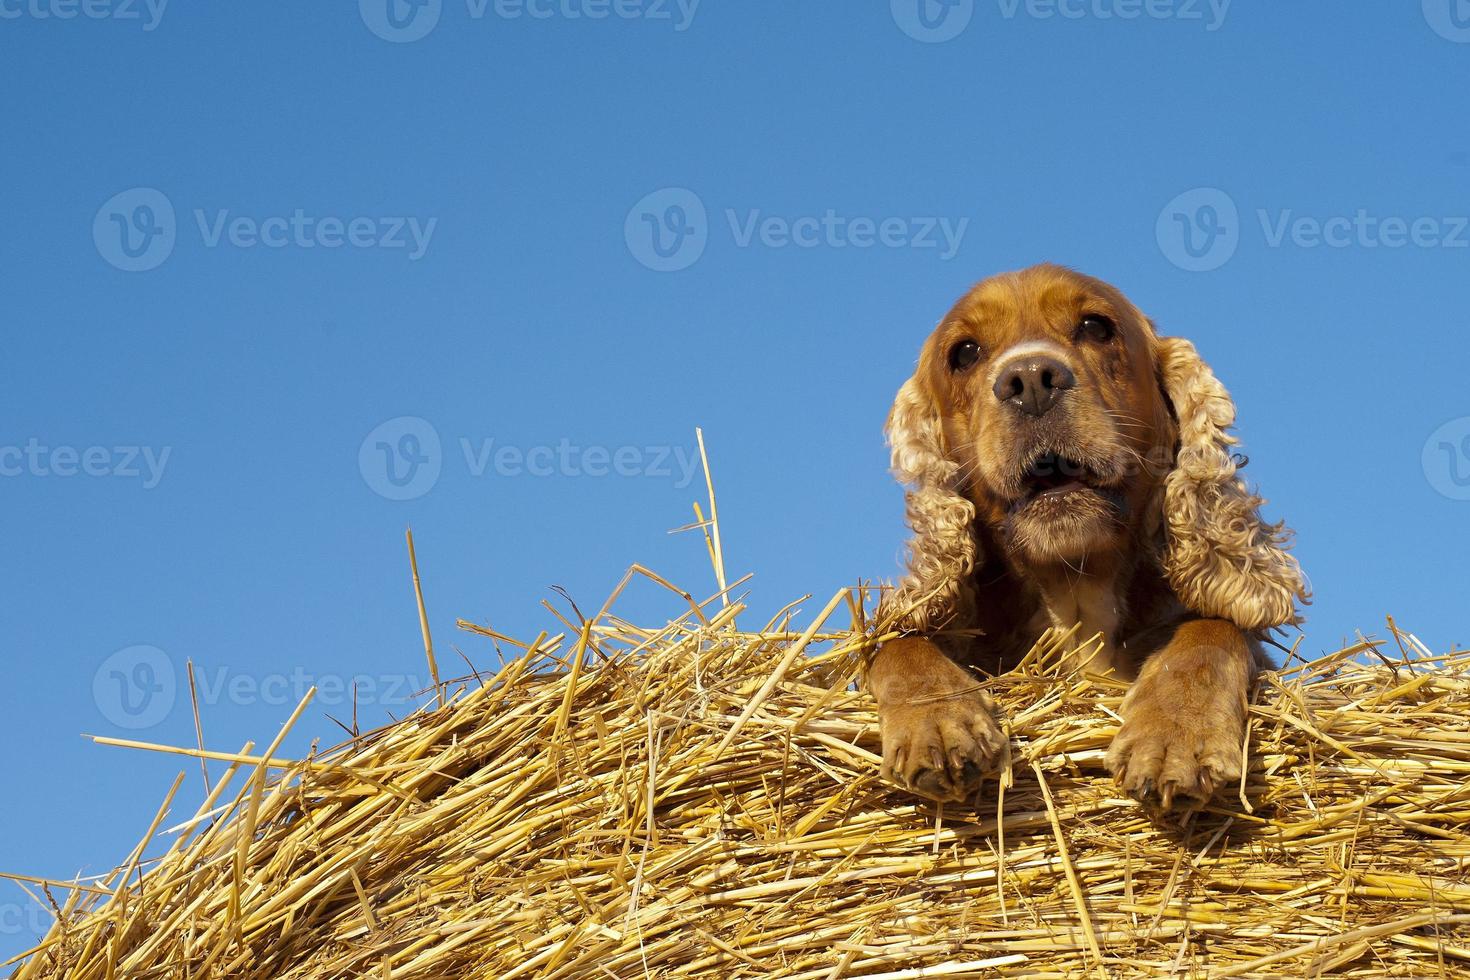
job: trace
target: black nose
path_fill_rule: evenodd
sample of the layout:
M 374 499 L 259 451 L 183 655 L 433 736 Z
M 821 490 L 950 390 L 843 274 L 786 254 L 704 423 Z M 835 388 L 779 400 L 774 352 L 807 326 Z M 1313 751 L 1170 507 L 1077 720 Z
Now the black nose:
M 1075 387 L 1076 377 L 1072 370 L 1060 360 L 1050 356 L 1020 356 L 1003 365 L 993 388 L 996 398 L 1016 407 L 1030 415 L 1039 417 L 1049 411 L 1059 399 L 1062 392 Z

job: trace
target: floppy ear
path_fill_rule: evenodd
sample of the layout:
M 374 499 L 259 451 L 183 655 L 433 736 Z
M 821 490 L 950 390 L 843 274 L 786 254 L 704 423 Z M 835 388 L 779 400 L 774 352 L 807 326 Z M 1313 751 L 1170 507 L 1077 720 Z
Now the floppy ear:
M 900 481 L 910 486 L 906 494 L 907 521 L 913 533 L 907 549 L 907 573 L 896 590 L 885 597 L 881 612 L 892 615 L 900 628 L 924 632 L 946 627 L 961 628 L 968 625 L 975 606 L 969 577 L 980 562 L 973 526 L 976 508 L 959 491 L 959 464 L 949 459 L 944 447 L 942 426 L 936 407 L 915 376 L 902 385 L 889 416 L 886 431 L 891 446 L 893 471 Z
M 1235 407 L 1227 391 L 1201 359 L 1191 343 L 1180 338 L 1158 338 L 1156 349 L 1162 386 L 1173 407 L 1179 429 L 1178 446 L 1173 469 L 1165 478 L 1164 501 L 1165 548 L 1164 571 L 1181 602 L 1200 615 L 1228 619 L 1245 630 L 1300 623 L 1295 601 L 1311 601 L 1297 560 L 1286 551 L 1291 535 L 1281 524 L 1266 524 L 1258 511 L 1263 502 L 1237 475 L 1238 464 L 1230 449 L 1238 441 L 1226 432 L 1235 420 Z

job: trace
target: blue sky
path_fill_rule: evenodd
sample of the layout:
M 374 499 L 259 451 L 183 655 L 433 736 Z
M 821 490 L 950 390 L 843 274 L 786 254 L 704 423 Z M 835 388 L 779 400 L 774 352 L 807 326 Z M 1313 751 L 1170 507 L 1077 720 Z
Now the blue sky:
M 1045 259 L 1113 280 L 1170 332 L 1191 336 L 1236 395 L 1250 474 L 1292 526 L 1316 591 L 1303 647 L 1320 652 L 1394 617 L 1436 650 L 1466 643 L 1464 551 L 1470 524 L 1470 406 L 1463 379 L 1470 252 L 1470 7 L 1463 0 L 1365 5 L 1156 0 L 792 3 L 787 0 L 464 0 L 289 4 L 0 0 L 0 364 L 1 655 L 5 666 L 0 870 L 59 877 L 106 870 L 132 847 L 177 771 L 188 772 L 181 810 L 203 794 L 196 768 L 180 759 L 92 746 L 81 732 L 192 744 L 182 665 L 197 664 L 208 745 L 226 750 L 271 738 L 308 682 L 324 690 L 283 751 L 336 741 L 347 677 L 365 684 L 364 724 L 407 710 L 403 693 L 425 670 L 402 533 L 411 523 L 441 662 L 493 659 L 487 644 L 453 629 L 458 616 L 528 637 L 552 622 L 537 603 L 555 584 L 594 607 L 635 560 L 700 593 L 713 589 L 702 543 L 670 534 L 704 491 L 688 467 L 702 425 L 712 454 L 731 576 L 750 571 L 757 612 L 898 570 L 902 496 L 887 473 L 881 421 L 930 327 L 958 294 L 984 275 Z M 15 886 L 0 883 L 0 958 L 20 951 L 47 922 Z M 669 597 L 638 587 L 622 609 L 651 620 L 678 613 Z

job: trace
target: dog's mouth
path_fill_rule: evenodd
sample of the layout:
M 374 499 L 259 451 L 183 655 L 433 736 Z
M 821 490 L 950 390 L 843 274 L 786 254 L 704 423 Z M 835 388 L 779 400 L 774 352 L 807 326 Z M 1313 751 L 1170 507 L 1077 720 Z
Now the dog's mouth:
M 1037 503 L 1060 504 L 1082 497 L 1100 498 L 1116 507 L 1122 504 L 1122 493 L 1108 486 L 1100 475 L 1086 464 L 1072 457 L 1057 453 L 1045 453 L 1035 458 L 1026 468 L 1020 480 L 1020 492 L 1010 508 L 1015 513 Z

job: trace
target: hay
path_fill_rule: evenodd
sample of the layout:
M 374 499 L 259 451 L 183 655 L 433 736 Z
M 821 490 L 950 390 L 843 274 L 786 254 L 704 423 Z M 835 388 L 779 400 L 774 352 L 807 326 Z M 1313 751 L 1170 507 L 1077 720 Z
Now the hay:
M 141 842 L 115 874 L 86 885 L 29 880 L 28 889 L 55 898 L 59 922 L 15 974 L 16 978 L 262 978 L 836 977 L 1083 976 L 1470 976 L 1470 652 L 1389 660 L 1369 642 L 1266 676 L 1251 719 L 1253 769 L 1233 797 L 1188 819 L 1156 819 L 1118 793 L 1101 765 L 1123 688 L 1103 678 L 1064 677 L 1057 666 L 1072 637 L 1048 635 L 1018 671 L 988 683 L 1012 733 L 1010 776 L 986 784 L 973 807 L 933 806 L 879 783 L 874 705 L 850 684 L 877 635 L 855 594 L 840 593 L 798 633 L 790 612 L 755 632 L 736 626 L 744 607 L 722 592 L 661 629 L 641 630 L 604 611 L 523 645 L 482 626 L 460 625 L 519 652 L 492 674 L 444 684 L 442 697 L 411 716 L 304 761 L 275 757 L 286 729 L 264 753 L 173 752 L 231 763 L 193 819 L 164 831 L 179 781 Z

